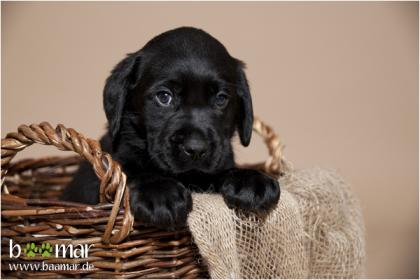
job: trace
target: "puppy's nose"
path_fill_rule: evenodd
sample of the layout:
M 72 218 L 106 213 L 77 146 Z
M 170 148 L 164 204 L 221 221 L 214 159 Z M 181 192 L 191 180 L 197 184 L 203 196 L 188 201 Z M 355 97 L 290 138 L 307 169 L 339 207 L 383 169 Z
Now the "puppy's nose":
M 192 137 L 185 140 L 183 144 L 183 151 L 185 155 L 194 160 L 196 160 L 202 158 L 206 155 L 207 150 L 207 146 L 206 142 L 202 139 L 197 137 Z

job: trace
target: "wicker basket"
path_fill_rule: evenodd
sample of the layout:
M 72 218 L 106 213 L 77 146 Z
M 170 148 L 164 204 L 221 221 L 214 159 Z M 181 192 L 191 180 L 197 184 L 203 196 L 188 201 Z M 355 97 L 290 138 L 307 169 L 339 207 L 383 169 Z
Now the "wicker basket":
M 143 226 L 136 221 L 130 212 L 129 195 L 125 177 L 118 163 L 114 162 L 109 154 L 102 152 L 98 142 L 87 138 L 73 129 L 59 125 L 54 129 L 48 122 L 37 125 L 21 125 L 17 132 L 8 134 L 1 144 L 2 190 L 1 202 L 2 266 L 2 277 L 38 278 L 208 278 L 205 262 L 201 258 L 188 230 L 168 231 Z M 91 163 L 100 181 L 100 204 L 94 206 L 61 201 L 56 199 L 70 180 L 82 158 Z M 278 137 L 272 129 L 256 118 L 254 124 L 254 130 L 264 138 L 270 155 L 266 162 L 246 166 L 258 169 L 277 177 L 286 166 L 281 156 L 282 147 Z M 77 157 L 49 157 L 38 159 L 29 159 L 11 163 L 15 154 L 34 143 L 52 145 L 61 150 L 77 152 Z M 48 248 L 57 246 L 91 246 L 88 255 L 80 256 L 80 250 L 71 257 L 69 248 L 67 254 L 56 256 L 55 251 L 48 254 Z M 19 267 L 15 265 L 37 264 L 41 267 Z M 22 253 L 18 257 L 19 247 Z M 36 248 L 31 248 L 33 242 Z

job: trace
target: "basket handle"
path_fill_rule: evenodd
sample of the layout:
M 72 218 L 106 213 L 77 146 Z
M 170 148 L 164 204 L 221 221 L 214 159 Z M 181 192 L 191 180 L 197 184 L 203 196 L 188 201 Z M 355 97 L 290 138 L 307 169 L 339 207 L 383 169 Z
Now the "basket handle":
M 9 164 L 18 152 L 35 143 L 54 146 L 60 150 L 67 151 L 74 151 L 84 159 L 91 163 L 96 174 L 100 180 L 100 202 L 108 202 L 113 203 L 111 213 L 102 238 L 105 243 L 118 243 L 127 237 L 132 228 L 134 220 L 130 210 L 129 195 L 129 191 L 126 187 L 126 176 L 122 171 L 120 165 L 112 159 L 110 155 L 102 150 L 98 141 L 86 138 L 81 134 L 71 128 L 67 128 L 60 124 L 54 129 L 48 122 L 43 122 L 39 124 L 25 125 L 19 126 L 18 131 L 7 134 L 5 138 L 1 140 L 1 166 L 2 186 L 4 178 L 8 171 Z M 114 228 L 115 223 L 120 207 L 124 208 L 124 215 L 122 224 L 120 228 Z
M 256 165 L 265 172 L 272 175 L 277 178 L 293 168 L 291 164 L 284 158 L 283 153 L 284 146 L 281 141 L 279 135 L 275 133 L 273 129 L 259 118 L 254 115 L 253 130 L 262 137 L 266 145 L 268 150 L 269 156 L 266 161 Z

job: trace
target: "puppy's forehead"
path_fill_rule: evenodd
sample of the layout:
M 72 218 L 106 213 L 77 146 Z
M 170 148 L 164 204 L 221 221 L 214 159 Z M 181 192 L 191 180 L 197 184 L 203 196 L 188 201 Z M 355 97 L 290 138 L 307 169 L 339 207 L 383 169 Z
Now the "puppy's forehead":
M 213 81 L 225 81 L 229 82 L 234 80 L 234 67 L 229 64 L 221 64 L 206 57 L 188 56 L 184 56 L 182 57 L 173 57 L 164 59 L 160 58 L 152 64 L 151 71 L 155 79 L 168 79 L 166 78 L 181 80 Z
M 212 77 L 222 79 L 230 79 L 236 72 L 237 60 L 230 56 L 225 47 L 216 39 L 209 34 L 201 30 L 193 28 L 183 27 L 163 33 L 154 38 L 145 45 L 142 51 L 147 58 L 149 71 L 156 78 L 164 78 L 169 75 L 182 74 L 199 77 Z
M 176 55 L 182 55 L 194 53 L 200 56 L 217 55 L 219 58 L 224 57 L 230 57 L 229 53 L 223 45 L 215 38 L 206 32 L 197 28 L 187 27 L 182 27 L 165 32 L 155 37 L 144 46 L 143 50 L 147 52 L 166 53 L 171 56 Z

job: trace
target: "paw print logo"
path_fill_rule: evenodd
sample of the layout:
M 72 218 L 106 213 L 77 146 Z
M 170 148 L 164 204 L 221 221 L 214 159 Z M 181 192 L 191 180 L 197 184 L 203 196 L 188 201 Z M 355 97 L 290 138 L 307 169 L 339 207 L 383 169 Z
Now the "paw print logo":
M 53 250 L 53 247 L 49 244 L 51 243 L 42 243 L 41 248 L 39 248 L 39 252 L 42 256 L 43 257 L 50 257 Z
M 36 253 L 38 253 L 38 249 L 35 245 L 35 243 L 27 243 L 25 248 L 23 249 L 23 253 L 24 252 L 26 256 L 31 258 L 35 257 Z

